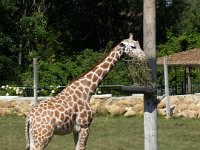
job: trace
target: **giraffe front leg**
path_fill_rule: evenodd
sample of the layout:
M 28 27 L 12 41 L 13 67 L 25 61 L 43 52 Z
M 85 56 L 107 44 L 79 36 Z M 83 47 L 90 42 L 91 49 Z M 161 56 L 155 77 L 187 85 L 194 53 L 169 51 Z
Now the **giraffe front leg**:
M 80 128 L 80 130 L 81 131 L 72 133 L 74 134 L 74 137 L 75 147 L 76 145 L 75 150 L 85 150 L 86 149 L 86 145 L 89 134 L 89 128 L 87 127 L 85 128 Z

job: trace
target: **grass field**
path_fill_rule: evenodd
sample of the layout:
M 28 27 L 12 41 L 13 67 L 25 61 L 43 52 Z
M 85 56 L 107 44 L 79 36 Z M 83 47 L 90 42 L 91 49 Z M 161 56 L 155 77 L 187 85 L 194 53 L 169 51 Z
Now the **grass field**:
M 95 116 L 92 125 L 87 147 L 88 150 L 144 150 L 143 137 L 143 117 L 138 117 L 126 118 L 118 116 L 119 117 L 101 116 Z M 168 120 L 162 117 L 158 117 L 158 148 L 161 150 L 196 150 L 200 149 L 200 119 L 193 119 L 175 118 Z M 24 124 L 25 119 L 20 117 L 14 116 L 8 117 L 0 117 L 0 150 L 23 150 L 25 147 Z M 48 145 L 47 150 L 74 150 L 73 138 L 71 134 L 64 136 L 54 136 L 52 142 Z

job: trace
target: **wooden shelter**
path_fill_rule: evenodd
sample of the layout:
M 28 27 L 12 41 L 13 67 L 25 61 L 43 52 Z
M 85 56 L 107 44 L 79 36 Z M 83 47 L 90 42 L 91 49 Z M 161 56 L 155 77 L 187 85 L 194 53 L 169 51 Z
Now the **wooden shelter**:
M 185 71 L 184 70 L 184 74 L 185 80 L 184 78 L 185 86 L 185 93 L 190 93 L 192 92 L 191 75 L 191 68 L 194 67 L 200 67 L 200 48 L 194 48 L 196 49 L 192 49 L 184 51 L 167 56 L 167 61 L 169 66 L 175 66 L 173 67 L 180 66 L 184 67 Z M 159 57 L 157 60 L 157 65 L 163 65 L 163 57 Z M 187 77 L 187 81 L 186 79 Z M 186 86 L 187 84 L 187 88 Z

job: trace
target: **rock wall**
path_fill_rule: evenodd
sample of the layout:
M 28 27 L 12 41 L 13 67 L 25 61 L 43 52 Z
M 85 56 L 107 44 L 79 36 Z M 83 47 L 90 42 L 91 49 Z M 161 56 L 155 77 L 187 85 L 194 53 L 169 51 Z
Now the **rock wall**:
M 92 108 L 93 109 L 95 113 L 108 114 L 114 116 L 118 115 L 122 115 L 126 117 L 138 115 L 143 115 L 143 96 L 141 95 L 132 95 L 134 96 L 121 97 L 99 96 L 93 96 L 90 103 Z M 170 100 L 171 116 L 178 117 L 200 118 L 200 94 L 195 94 L 191 95 L 184 95 L 170 96 Z M 33 106 L 31 102 L 32 102 L 33 98 L 23 97 L 1 97 L 0 95 L 0 115 L 11 115 L 26 116 L 31 108 Z M 161 115 L 165 116 L 166 112 L 165 97 L 158 105 L 158 114 Z M 39 98 L 39 100 L 42 100 L 47 98 L 42 97 L 44 98 Z

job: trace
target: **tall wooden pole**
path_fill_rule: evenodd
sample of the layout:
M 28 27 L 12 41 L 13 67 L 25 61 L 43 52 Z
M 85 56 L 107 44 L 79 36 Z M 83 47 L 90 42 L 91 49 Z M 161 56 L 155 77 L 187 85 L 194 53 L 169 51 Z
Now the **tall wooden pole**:
M 168 77 L 168 69 L 167 58 L 165 55 L 163 62 L 164 60 L 164 72 L 165 84 L 165 88 L 166 102 L 166 117 L 169 118 L 170 118 L 170 105 L 169 92 Z
M 156 75 L 157 71 L 156 62 L 156 30 L 155 18 L 156 20 L 155 9 L 156 1 L 154 0 L 144 0 L 143 3 L 143 48 L 145 53 L 149 59 L 149 66 L 152 71 L 152 77 L 154 82 L 154 86 L 156 89 Z M 153 94 L 144 94 L 144 146 L 145 150 L 156 150 L 158 149 L 157 142 L 157 99 L 156 92 Z
M 38 99 L 38 92 L 37 94 L 38 88 L 38 79 L 37 66 L 37 58 L 33 58 L 33 65 L 34 79 L 34 99 L 33 104 L 35 105 L 37 103 Z
M 187 94 L 191 94 L 192 93 L 192 89 L 191 78 L 191 70 L 190 66 L 187 67 L 188 79 L 188 83 L 187 86 L 188 84 L 187 90 L 188 88 Z

